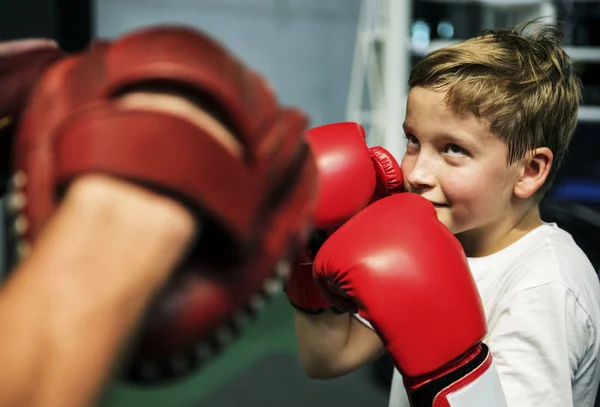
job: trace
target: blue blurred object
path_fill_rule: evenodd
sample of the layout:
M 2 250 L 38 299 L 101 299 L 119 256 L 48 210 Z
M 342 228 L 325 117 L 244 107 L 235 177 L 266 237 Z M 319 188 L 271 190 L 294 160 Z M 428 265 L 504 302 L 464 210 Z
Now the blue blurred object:
M 452 23 L 448 21 L 440 21 L 438 24 L 437 29 L 437 33 L 439 37 L 445 40 L 449 40 L 453 38 L 454 36 L 454 27 Z
M 565 178 L 559 183 L 554 185 L 549 195 L 555 200 L 560 201 L 574 201 L 584 203 L 600 204 L 600 179 Z
M 425 21 L 421 20 L 417 20 L 412 24 L 411 31 L 411 42 L 414 50 L 418 52 L 426 52 L 430 44 L 431 38 L 431 30 L 429 24 Z

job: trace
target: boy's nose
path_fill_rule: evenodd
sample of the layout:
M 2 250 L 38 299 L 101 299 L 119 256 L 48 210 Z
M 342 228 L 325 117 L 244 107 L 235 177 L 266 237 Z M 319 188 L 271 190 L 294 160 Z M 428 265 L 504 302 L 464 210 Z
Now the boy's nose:
M 403 168 L 405 178 L 408 184 L 410 190 L 424 190 L 433 188 L 436 184 L 435 166 L 428 160 L 418 157 L 415 161 L 413 166 L 406 169 L 407 171 Z

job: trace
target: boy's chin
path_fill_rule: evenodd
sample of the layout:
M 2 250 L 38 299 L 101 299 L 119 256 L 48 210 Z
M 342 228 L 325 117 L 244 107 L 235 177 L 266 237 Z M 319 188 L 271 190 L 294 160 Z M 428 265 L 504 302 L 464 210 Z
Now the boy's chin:
M 451 212 L 449 207 L 447 206 L 435 206 L 435 207 L 439 221 L 442 222 L 453 234 L 457 233 L 453 230 L 455 227 L 454 223 L 452 220 Z

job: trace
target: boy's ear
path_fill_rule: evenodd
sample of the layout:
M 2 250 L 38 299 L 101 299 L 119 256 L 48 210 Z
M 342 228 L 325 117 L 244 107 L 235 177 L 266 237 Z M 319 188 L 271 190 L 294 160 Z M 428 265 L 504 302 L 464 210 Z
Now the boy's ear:
M 543 185 L 547 178 L 553 161 L 553 153 L 548 147 L 540 147 L 529 152 L 521 162 L 521 169 L 519 178 L 514 188 L 513 192 L 517 197 L 525 199 L 531 196 Z

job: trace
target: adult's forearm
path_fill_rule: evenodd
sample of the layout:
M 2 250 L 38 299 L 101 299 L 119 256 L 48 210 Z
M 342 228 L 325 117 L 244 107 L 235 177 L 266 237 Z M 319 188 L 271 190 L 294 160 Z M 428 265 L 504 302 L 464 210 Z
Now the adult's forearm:
M 118 353 L 138 322 L 153 295 L 161 286 L 187 246 L 194 230 L 192 219 L 185 209 L 172 202 L 132 186 L 115 181 L 93 177 L 77 182 L 36 243 L 29 258 L 13 272 L 0 294 L 0 365 L 5 366 L 0 373 L 0 406 L 86 406 L 92 404 L 108 378 Z

